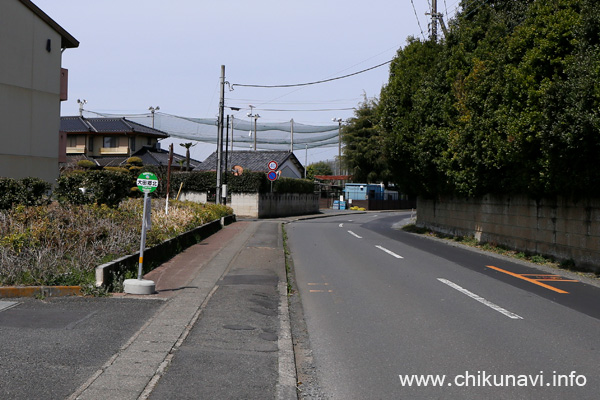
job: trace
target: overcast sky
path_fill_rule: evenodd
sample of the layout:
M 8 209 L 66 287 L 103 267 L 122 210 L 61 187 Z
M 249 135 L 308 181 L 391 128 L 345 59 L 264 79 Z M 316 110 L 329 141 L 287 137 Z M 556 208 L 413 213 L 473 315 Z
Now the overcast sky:
M 46 13 L 80 42 L 79 48 L 64 50 L 62 61 L 63 67 L 69 69 L 69 100 L 62 103 L 61 115 L 78 115 L 77 99 L 87 99 L 86 110 L 115 114 L 146 113 L 149 106 L 160 106 L 160 112 L 188 117 L 217 117 L 221 64 L 226 66 L 226 80 L 231 83 L 269 85 L 291 84 L 317 81 L 353 73 L 391 60 L 399 48 L 405 45 L 408 36 L 427 37 L 429 0 L 245 0 L 137 0 L 32 0 Z M 385 66 L 351 77 L 313 86 L 282 89 L 254 89 L 238 87 L 233 91 L 225 90 L 226 106 L 242 107 L 235 118 L 245 118 L 251 103 L 263 122 L 293 121 L 308 124 L 329 125 L 333 116 L 345 119 L 353 116 L 352 108 L 361 103 L 364 93 L 369 97 L 378 97 L 381 89 L 388 79 L 389 67 Z M 334 158 L 338 148 L 309 149 L 308 162 Z M 438 0 L 438 11 L 452 16 L 459 0 Z M 215 149 L 213 145 L 200 144 L 192 149 L 193 157 L 202 160 Z M 304 152 L 297 153 L 298 158 L 304 163 Z

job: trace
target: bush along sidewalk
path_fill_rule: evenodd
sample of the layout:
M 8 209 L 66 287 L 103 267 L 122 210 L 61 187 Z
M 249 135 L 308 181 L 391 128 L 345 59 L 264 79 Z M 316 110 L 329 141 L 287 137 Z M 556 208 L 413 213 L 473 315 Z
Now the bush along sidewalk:
M 100 293 L 96 287 L 95 267 L 139 250 L 143 204 L 141 199 L 127 199 L 115 207 L 93 204 L 71 204 L 67 202 L 28 206 L 21 204 L 0 211 L 0 286 L 81 286 L 84 293 Z M 147 247 L 152 247 L 207 223 L 232 214 L 232 209 L 225 206 L 171 201 L 169 205 L 169 215 L 165 213 L 165 200 L 155 199 L 152 203 L 152 227 L 147 234 Z

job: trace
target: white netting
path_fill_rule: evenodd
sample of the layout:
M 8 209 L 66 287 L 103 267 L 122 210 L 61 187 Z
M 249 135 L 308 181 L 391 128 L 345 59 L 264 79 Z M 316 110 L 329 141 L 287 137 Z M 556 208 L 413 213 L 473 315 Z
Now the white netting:
M 217 118 L 190 118 L 155 112 L 154 117 L 150 113 L 144 114 L 109 114 L 90 111 L 85 111 L 96 116 L 111 117 L 124 117 L 130 120 L 146 126 L 151 127 L 154 119 L 154 128 L 162 131 L 175 138 L 215 144 L 217 140 Z M 293 141 L 294 149 L 299 149 L 338 146 L 339 125 L 307 125 L 293 121 Z M 291 145 L 292 121 L 261 123 L 259 118 L 256 125 L 257 136 L 256 143 L 258 149 L 271 150 L 289 150 Z M 254 143 L 254 120 L 238 118 L 233 118 L 233 142 L 235 147 L 252 147 Z M 229 129 L 229 145 L 231 145 L 232 137 L 231 129 Z M 224 128 L 224 140 L 227 132 Z

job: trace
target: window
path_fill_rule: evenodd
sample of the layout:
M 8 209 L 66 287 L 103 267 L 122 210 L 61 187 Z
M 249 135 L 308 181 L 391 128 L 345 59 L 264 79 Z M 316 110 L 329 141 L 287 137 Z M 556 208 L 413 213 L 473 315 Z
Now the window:
M 69 135 L 67 138 L 67 147 L 76 147 L 78 143 L 77 136 Z
M 136 148 L 136 140 L 135 136 L 130 138 L 130 147 L 132 152 L 135 152 Z
M 105 136 L 103 139 L 103 147 L 106 148 L 114 148 L 118 147 L 118 137 L 112 136 Z
M 90 137 L 89 140 L 89 147 L 88 145 L 89 151 L 94 151 L 94 137 Z

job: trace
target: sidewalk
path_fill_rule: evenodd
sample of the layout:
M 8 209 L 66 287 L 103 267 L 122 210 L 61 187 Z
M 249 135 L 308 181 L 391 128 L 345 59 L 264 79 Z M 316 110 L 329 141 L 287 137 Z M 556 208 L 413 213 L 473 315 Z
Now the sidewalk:
M 296 378 L 287 304 L 285 265 L 280 221 L 240 221 L 224 228 L 219 232 L 182 253 L 144 277 L 155 281 L 158 294 L 144 297 L 165 299 L 165 304 L 111 359 L 72 395 L 72 399 L 296 399 Z

